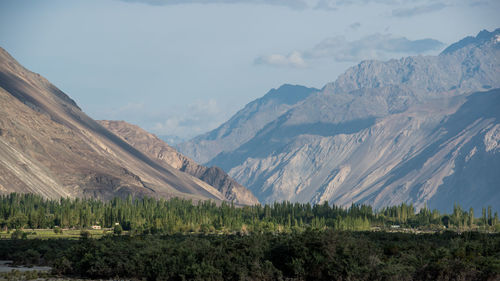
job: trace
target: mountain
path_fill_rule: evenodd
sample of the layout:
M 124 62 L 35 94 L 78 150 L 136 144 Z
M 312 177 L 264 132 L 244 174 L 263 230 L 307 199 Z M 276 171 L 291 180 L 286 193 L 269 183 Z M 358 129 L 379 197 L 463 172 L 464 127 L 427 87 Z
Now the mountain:
M 272 89 L 264 96 L 248 104 L 241 110 L 236 113 L 231 119 L 212 131 L 208 133 L 201 135 L 189 141 L 176 145 L 179 151 L 191 157 L 196 161 L 200 163 L 206 163 L 221 152 L 232 151 L 249 140 L 268 123 L 272 121 L 302 101 L 314 92 L 320 91 L 314 88 L 308 88 L 303 86 L 286 84 L 276 89 Z
M 170 166 L 176 169 L 189 174 L 205 182 L 214 187 L 223 195 L 226 200 L 242 205 L 253 205 L 260 203 L 251 192 L 243 186 L 239 184 L 229 176 L 221 169 L 215 166 L 209 168 L 198 164 L 194 161 L 180 153 L 159 138 L 137 126 L 128 123 L 123 121 L 111 121 L 103 120 L 98 121 L 101 125 L 121 138 L 138 150 L 150 157 L 157 160 L 165 166 Z
M 9 193 L 14 192 L 39 194 L 49 198 L 70 197 L 90 197 L 109 199 L 116 196 L 128 196 L 181 197 L 195 200 L 212 199 L 218 201 L 225 199 L 218 190 L 195 177 L 168 166 L 161 165 L 120 138 L 103 127 L 84 113 L 71 98 L 38 74 L 29 71 L 23 67 L 4 50 L 0 49 L 0 193 Z
M 326 201 L 345 206 L 355 203 L 367 203 L 377 208 L 402 202 L 413 203 L 418 208 L 425 205 L 449 211 L 455 202 L 476 208 L 488 205 L 497 206 L 500 201 L 500 179 L 495 172 L 500 166 L 498 148 L 499 129 L 498 113 L 500 106 L 497 90 L 489 90 L 500 87 L 500 28 L 492 32 L 482 31 L 475 37 L 470 37 L 453 44 L 437 56 L 418 56 L 386 61 L 364 61 L 349 69 L 336 80 L 288 107 L 286 111 L 261 123 L 260 129 L 249 138 L 243 139 L 238 147 L 223 151 L 207 161 L 208 165 L 220 166 L 239 182 L 251 190 L 261 202 L 288 201 L 318 203 Z M 204 147 L 204 139 L 197 138 L 179 146 L 186 155 Z M 223 139 L 213 131 L 204 136 L 213 135 L 212 146 L 225 143 Z M 229 121 L 220 128 L 230 126 Z

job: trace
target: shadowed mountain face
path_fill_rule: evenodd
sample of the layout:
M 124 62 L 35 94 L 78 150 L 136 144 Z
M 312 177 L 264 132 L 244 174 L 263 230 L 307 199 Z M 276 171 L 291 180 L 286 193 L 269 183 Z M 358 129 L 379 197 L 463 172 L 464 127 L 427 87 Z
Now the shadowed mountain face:
M 103 127 L 83 113 L 74 101 L 38 74 L 30 72 L 17 63 L 6 51 L 0 48 L 0 193 L 20 192 L 25 193 L 36 193 L 50 198 L 69 197 L 93 197 L 107 199 L 117 196 L 125 196 L 129 194 L 140 196 L 170 197 L 177 196 L 196 200 L 203 199 L 223 200 L 224 196 L 213 187 L 194 177 L 170 167 L 161 165 Z
M 318 203 L 326 201 L 346 206 L 352 203 L 366 203 L 379 207 L 407 202 L 422 208 L 425 204 L 448 211 L 456 201 L 465 206 L 481 207 L 488 204 L 496 207 L 500 201 L 500 180 L 494 171 L 499 169 L 499 121 L 495 112 L 499 111 L 498 90 L 491 90 L 485 93 L 469 94 L 500 87 L 500 28 L 493 32 L 483 31 L 475 37 L 470 37 L 453 44 L 438 56 L 417 56 L 384 62 L 365 61 L 349 69 L 335 81 L 326 85 L 321 91 L 313 91 L 299 102 L 287 104 L 286 112 L 269 119 L 250 138 L 242 140 L 238 147 L 225 150 L 210 159 L 207 164 L 220 166 L 239 182 L 251 190 L 261 202 L 289 201 Z M 179 146 L 188 155 L 204 146 L 206 139 L 201 136 Z M 210 142 L 214 146 L 225 143 L 223 138 L 215 136 Z M 230 126 L 225 123 L 221 128 Z
M 104 120 L 98 122 L 104 127 L 115 134 L 140 151 L 152 158 L 158 160 L 158 162 L 164 166 L 168 166 L 189 174 L 201 180 L 214 187 L 224 196 L 226 200 L 243 205 L 252 205 L 259 204 L 259 202 L 248 189 L 239 184 L 218 167 L 206 167 L 198 164 L 194 161 L 183 155 L 151 133 L 149 133 L 141 128 L 123 121 L 110 121 Z

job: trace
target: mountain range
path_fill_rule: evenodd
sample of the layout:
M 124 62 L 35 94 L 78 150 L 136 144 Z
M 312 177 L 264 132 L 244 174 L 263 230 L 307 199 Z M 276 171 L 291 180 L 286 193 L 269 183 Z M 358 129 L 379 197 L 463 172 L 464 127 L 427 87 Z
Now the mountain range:
M 449 46 L 437 56 L 417 56 L 385 61 L 364 61 L 350 68 L 333 82 L 326 84 L 321 90 L 295 85 L 285 85 L 248 104 L 228 121 L 216 129 L 176 146 L 181 152 L 200 162 L 221 167 L 237 181 L 248 188 L 264 203 L 283 201 L 319 203 L 328 202 L 344 206 L 354 203 L 366 203 L 378 208 L 404 202 L 413 204 L 418 208 L 426 206 L 449 211 L 456 202 L 466 207 L 480 208 L 489 205 L 500 208 L 500 124 L 499 120 L 500 104 L 499 96 L 500 78 L 500 28 L 492 32 L 484 30 L 477 35 L 465 38 Z
M 154 135 L 134 125 L 121 121 L 95 121 L 84 113 L 72 99 L 43 77 L 24 68 L 4 50 L 0 48 L 0 193 L 37 193 L 49 198 L 72 197 L 92 197 L 106 200 L 118 196 L 146 196 L 166 198 L 178 197 L 195 200 L 230 201 L 240 205 L 250 205 L 280 201 L 319 203 L 327 202 L 343 206 L 355 203 L 370 204 L 376 208 L 403 203 L 411 203 L 418 208 L 426 206 L 449 212 L 456 202 L 465 207 L 479 208 L 490 205 L 499 210 L 500 194 L 500 45 L 500 28 L 492 32 L 485 31 L 452 44 L 437 56 L 417 56 L 385 61 L 363 61 L 320 89 L 286 84 L 249 103 L 229 120 L 213 131 L 176 145 L 177 150 Z
M 130 195 L 168 198 L 177 197 L 195 200 L 231 201 L 241 204 L 254 204 L 258 203 L 250 192 L 230 178 L 220 168 L 204 168 L 178 153 L 158 139 L 154 139 L 140 128 L 125 124 L 129 131 L 137 130 L 130 136 L 143 135 L 136 143 L 115 134 L 85 114 L 71 98 L 41 76 L 24 68 L 2 48 L 0 49 L 0 194 L 15 192 L 40 194 L 48 198 L 73 197 L 92 197 L 102 199 L 110 199 L 117 196 L 124 197 Z M 153 139 L 154 143 L 145 144 L 165 148 L 167 154 L 176 156 L 181 166 L 172 167 L 175 163 L 162 161 L 155 155 L 151 154 L 156 148 L 146 149 L 138 142 L 147 138 Z M 109 122 L 102 124 L 111 126 Z

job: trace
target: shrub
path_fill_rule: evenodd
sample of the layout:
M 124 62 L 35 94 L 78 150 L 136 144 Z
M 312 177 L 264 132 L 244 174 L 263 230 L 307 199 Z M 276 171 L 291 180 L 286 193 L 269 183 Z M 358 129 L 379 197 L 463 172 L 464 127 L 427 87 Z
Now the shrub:
M 55 234 L 62 234 L 63 232 L 62 228 L 61 228 L 57 226 L 55 226 L 53 230 Z
M 91 234 L 90 232 L 86 230 L 82 230 L 80 233 L 80 238 L 83 239 L 87 239 L 91 238 Z
M 26 239 L 27 237 L 27 233 L 23 232 L 22 230 L 16 229 L 11 235 L 11 239 Z

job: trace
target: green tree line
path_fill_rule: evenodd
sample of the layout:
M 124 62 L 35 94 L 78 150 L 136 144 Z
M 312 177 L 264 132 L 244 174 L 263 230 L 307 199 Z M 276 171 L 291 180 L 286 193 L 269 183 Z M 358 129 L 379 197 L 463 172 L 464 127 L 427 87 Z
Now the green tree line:
M 493 213 L 491 207 L 483 208 L 481 217 L 474 217 L 474 209 L 465 210 L 456 203 L 452 214 L 443 214 L 436 210 L 431 210 L 425 207 L 416 212 L 414 205 L 404 203 L 397 206 L 392 206 L 374 211 L 371 206 L 352 204 L 348 209 L 326 203 L 316 205 L 285 202 L 271 204 L 250 206 L 236 206 L 230 203 L 223 202 L 219 205 L 211 201 L 196 202 L 175 198 L 170 200 L 149 198 L 115 198 L 109 201 L 102 201 L 94 199 L 62 198 L 58 200 L 46 199 L 38 195 L 12 193 L 0 197 L 0 226 L 3 230 L 29 228 L 33 229 L 44 228 L 79 228 L 84 229 L 96 225 L 106 228 L 114 227 L 118 223 L 123 230 L 141 233 L 159 233 L 170 234 L 182 232 L 210 233 L 217 232 L 235 232 L 252 233 L 301 231 L 308 228 L 317 229 L 352 230 L 368 230 L 375 227 L 381 228 L 408 227 L 422 229 L 443 229 L 470 230 L 474 229 L 494 231 L 500 230 L 500 226 L 497 213 Z

